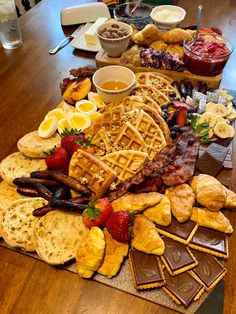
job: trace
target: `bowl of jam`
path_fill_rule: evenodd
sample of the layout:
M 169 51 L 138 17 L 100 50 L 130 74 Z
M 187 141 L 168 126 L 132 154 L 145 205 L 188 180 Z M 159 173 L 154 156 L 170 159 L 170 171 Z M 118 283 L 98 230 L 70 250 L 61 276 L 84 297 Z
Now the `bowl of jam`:
M 195 74 L 205 76 L 214 76 L 222 72 L 230 56 L 233 51 L 233 47 L 230 41 L 222 36 L 215 33 L 213 34 L 200 33 L 196 41 L 193 39 L 186 39 L 184 42 L 184 60 L 186 69 Z

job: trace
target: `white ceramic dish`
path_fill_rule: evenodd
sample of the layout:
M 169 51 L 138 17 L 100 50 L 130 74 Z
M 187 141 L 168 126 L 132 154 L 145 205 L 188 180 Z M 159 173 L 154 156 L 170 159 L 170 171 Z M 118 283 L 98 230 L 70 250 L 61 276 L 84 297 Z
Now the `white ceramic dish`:
M 70 43 L 74 48 L 86 51 L 94 52 L 98 52 L 101 48 L 101 46 L 99 42 L 95 45 L 91 45 L 86 43 L 84 35 L 87 30 L 89 29 L 92 24 L 93 23 L 88 23 L 84 25 L 85 26 L 81 28 L 76 35 L 76 36 Z

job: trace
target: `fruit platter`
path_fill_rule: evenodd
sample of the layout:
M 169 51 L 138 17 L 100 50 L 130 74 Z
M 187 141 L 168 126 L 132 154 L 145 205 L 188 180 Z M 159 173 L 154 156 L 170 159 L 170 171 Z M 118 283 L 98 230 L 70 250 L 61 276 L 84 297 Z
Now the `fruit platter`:
M 184 313 L 194 313 L 229 270 L 223 263 L 229 258 L 232 249 L 228 244 L 228 240 L 234 229 L 227 217 L 227 210 L 236 210 L 236 194 L 230 190 L 230 179 L 232 173 L 231 142 L 235 135 L 234 122 L 236 115 L 234 100 L 230 93 L 222 89 L 209 89 L 203 83 L 200 90 L 189 81 L 174 82 L 171 77 L 155 72 L 141 72 L 133 74 L 135 81 L 129 95 L 106 103 L 94 86 L 97 69 L 89 66 L 70 70 L 71 76 L 63 79 L 60 85 L 62 98 L 57 106 L 46 114 L 37 129 L 21 137 L 17 144 L 18 151 L 4 158 L 0 165 L 1 182 L 0 187 L 1 195 L 0 228 L 1 244 L 41 260 L 50 265 L 59 265 L 77 274 L 85 280 L 90 278 L 156 303 Z M 106 84 L 108 92 L 123 90 L 125 86 L 111 81 Z M 224 180 L 225 175 L 229 181 Z

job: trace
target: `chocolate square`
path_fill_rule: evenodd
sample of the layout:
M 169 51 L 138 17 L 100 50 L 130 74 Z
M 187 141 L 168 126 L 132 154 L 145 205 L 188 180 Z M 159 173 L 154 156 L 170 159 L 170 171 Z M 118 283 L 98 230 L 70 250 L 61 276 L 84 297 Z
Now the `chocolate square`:
M 144 253 L 132 248 L 129 252 L 129 256 L 131 261 L 132 269 L 136 286 L 139 287 L 158 283 L 161 285 L 165 283 L 165 279 L 161 268 L 160 260 L 158 256 Z
M 163 288 L 164 292 L 166 290 L 170 293 L 182 303 L 183 305 L 188 306 L 194 299 L 203 287 L 199 282 L 194 279 L 191 275 L 186 272 L 175 276 L 171 276 L 166 272 L 165 271 L 166 284 Z
M 229 150 L 228 148 L 221 145 L 214 143 L 212 143 L 208 146 L 207 151 L 208 153 L 217 160 L 222 163 L 223 163 L 227 155 Z
M 197 159 L 196 164 L 196 169 L 201 173 L 207 174 L 215 177 L 216 176 L 217 176 L 224 167 L 222 163 L 217 160 L 211 155 L 206 151 L 206 152 L 202 154 L 200 158 Z
M 198 265 L 194 268 L 192 270 L 199 278 L 207 288 L 208 288 L 217 281 L 217 280 L 220 276 L 226 272 L 226 269 L 215 259 L 210 255 L 206 253 L 201 252 L 193 251 L 194 256 L 197 260 L 198 261 Z
M 222 232 L 217 231 L 209 229 L 209 228 L 202 227 L 198 227 L 198 228 L 194 235 L 189 244 L 189 246 L 194 248 L 195 249 L 202 250 L 213 255 L 219 256 L 219 254 L 223 257 L 228 257 L 228 248 L 227 235 Z M 197 246 L 198 248 L 194 247 Z
M 188 247 L 184 244 L 175 241 L 170 238 L 166 237 L 162 238 L 165 244 L 165 249 L 163 254 L 161 258 L 165 261 L 168 267 L 167 268 L 168 272 L 170 270 L 170 275 L 176 275 L 174 274 L 177 270 L 179 274 L 180 273 L 182 268 L 182 272 L 195 266 L 196 266 L 197 261 L 196 261 Z

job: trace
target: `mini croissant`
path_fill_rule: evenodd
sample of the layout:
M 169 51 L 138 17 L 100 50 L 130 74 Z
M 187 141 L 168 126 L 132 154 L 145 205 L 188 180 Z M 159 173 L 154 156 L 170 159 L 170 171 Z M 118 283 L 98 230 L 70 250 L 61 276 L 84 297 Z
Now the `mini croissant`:
M 232 191 L 228 189 L 224 189 L 226 190 L 226 200 L 223 207 L 225 208 L 232 209 L 236 209 L 236 194 Z
M 171 205 L 170 201 L 168 197 L 164 195 L 162 195 L 160 203 L 159 203 L 156 205 L 147 209 L 143 212 L 143 215 L 152 221 L 158 224 L 163 226 L 167 226 L 170 225 L 171 221 Z

